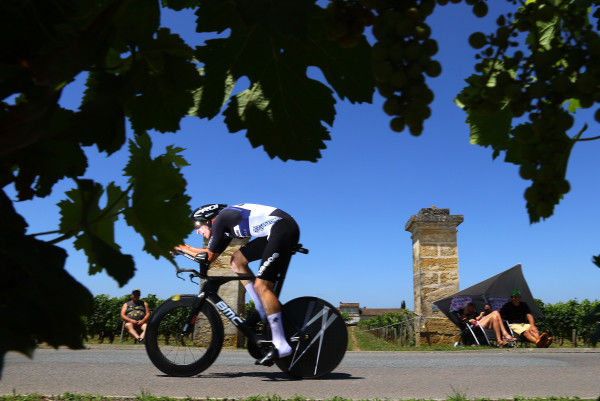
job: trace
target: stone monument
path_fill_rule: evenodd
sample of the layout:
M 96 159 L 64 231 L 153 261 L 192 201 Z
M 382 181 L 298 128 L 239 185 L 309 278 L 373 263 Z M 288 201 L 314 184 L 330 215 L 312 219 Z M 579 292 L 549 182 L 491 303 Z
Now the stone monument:
M 245 290 L 240 281 L 236 280 L 227 283 L 221 286 L 218 293 L 221 298 L 238 314 L 243 314 L 245 306 Z M 246 239 L 240 239 L 234 238 L 224 252 L 212 263 L 209 271 L 209 275 L 222 276 L 236 275 L 230 267 L 230 261 L 232 254 L 249 241 Z M 220 314 L 224 327 L 225 336 L 224 341 L 224 346 L 243 347 L 245 338 L 231 322 L 227 318 Z
M 457 226 L 462 223 L 465 218 L 461 215 L 450 215 L 449 209 L 441 209 L 433 207 L 421 209 L 419 213 L 411 217 L 406 224 L 405 229 L 412 233 L 413 249 L 414 310 L 415 314 L 415 325 L 416 345 L 430 345 L 453 344 L 458 334 L 458 329 L 447 317 L 434 306 L 433 302 L 457 292 L 459 287 L 457 239 Z

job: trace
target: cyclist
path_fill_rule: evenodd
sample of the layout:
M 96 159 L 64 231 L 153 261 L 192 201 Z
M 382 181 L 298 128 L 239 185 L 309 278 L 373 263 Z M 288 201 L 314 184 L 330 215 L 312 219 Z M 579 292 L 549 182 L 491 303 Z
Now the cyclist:
M 245 203 L 233 206 L 223 204 L 209 204 L 196 209 L 191 217 L 195 220 L 196 231 L 209 241 L 206 249 L 196 248 L 186 244 L 174 248 L 193 256 L 199 253 L 207 253 L 209 263 L 215 260 L 225 249 L 233 238 L 244 238 L 257 237 L 243 246 L 231 256 L 231 268 L 239 275 L 252 275 L 247 263 L 261 259 L 261 264 L 254 281 L 243 280 L 242 283 L 250 295 L 261 318 L 268 320 L 272 334 L 273 346 L 266 356 L 256 363 L 264 365 L 271 365 L 275 359 L 282 358 L 291 354 L 292 350 L 286 339 L 281 320 L 281 307 L 274 290 L 274 285 L 278 275 L 286 270 L 299 239 L 299 228 L 293 217 L 281 210 L 273 207 L 255 204 Z

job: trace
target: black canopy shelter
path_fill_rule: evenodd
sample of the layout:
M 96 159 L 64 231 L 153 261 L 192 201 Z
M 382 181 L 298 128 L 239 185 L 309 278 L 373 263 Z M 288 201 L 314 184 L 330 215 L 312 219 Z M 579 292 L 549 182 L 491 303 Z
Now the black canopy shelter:
M 504 304 L 510 300 L 510 294 L 514 289 L 519 289 L 521 293 L 521 301 L 527 303 L 533 316 L 538 319 L 542 315 L 535 302 L 523 275 L 521 265 L 519 264 L 507 270 L 470 287 L 447 297 L 434 302 L 434 305 L 438 307 L 450 320 L 459 325 L 457 317 L 454 312 L 463 308 L 469 302 L 473 302 L 477 312 L 482 311 L 485 304 L 487 303 L 491 305 L 493 310 L 499 310 Z

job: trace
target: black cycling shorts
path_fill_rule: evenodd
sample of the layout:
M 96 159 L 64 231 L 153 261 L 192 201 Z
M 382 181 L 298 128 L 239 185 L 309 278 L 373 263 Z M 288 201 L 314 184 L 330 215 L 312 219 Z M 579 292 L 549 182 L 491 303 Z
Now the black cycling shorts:
M 276 282 L 281 274 L 285 272 L 289 264 L 293 252 L 299 241 L 299 227 L 293 218 L 289 217 L 277 221 L 271 229 L 269 237 L 259 237 L 249 242 L 240 248 L 240 251 L 249 262 L 255 261 L 261 259 L 261 264 L 258 270 L 257 277 L 271 282 Z

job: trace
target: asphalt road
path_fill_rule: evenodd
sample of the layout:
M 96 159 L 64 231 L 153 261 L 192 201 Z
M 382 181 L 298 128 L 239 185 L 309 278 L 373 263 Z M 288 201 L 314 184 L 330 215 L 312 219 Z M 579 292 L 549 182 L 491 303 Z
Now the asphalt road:
M 316 399 L 338 396 L 355 399 L 402 399 L 413 398 L 444 399 L 457 393 L 473 398 L 483 397 L 493 399 L 521 396 L 528 397 L 563 396 L 596 399 L 600 394 L 600 350 L 580 349 L 569 351 L 558 349 L 543 350 L 534 349 L 442 352 L 348 352 L 339 367 L 328 376 L 317 380 L 291 380 L 275 367 L 268 368 L 254 365 L 251 357 L 244 351 L 224 350 L 213 365 L 199 376 L 187 378 L 166 377 L 148 361 L 143 346 L 104 347 L 96 346 L 82 351 L 42 349 L 37 351 L 32 361 L 15 352 L 6 354 L 3 376 L 0 381 L 0 394 L 5 395 L 15 392 L 22 394 L 38 393 L 46 395 L 58 395 L 66 392 L 102 394 L 108 396 L 135 397 L 143 392 L 159 396 L 206 398 L 240 398 L 255 395 L 303 396 Z

